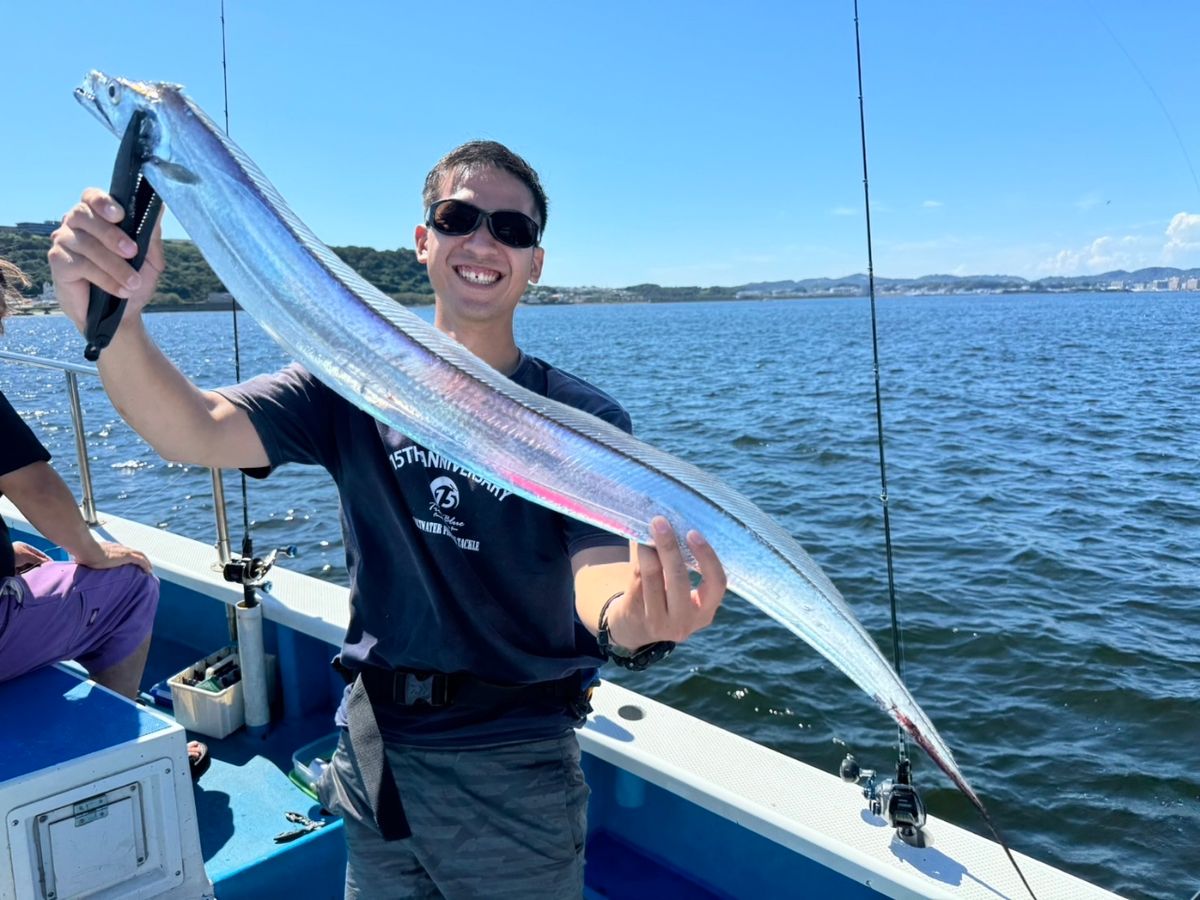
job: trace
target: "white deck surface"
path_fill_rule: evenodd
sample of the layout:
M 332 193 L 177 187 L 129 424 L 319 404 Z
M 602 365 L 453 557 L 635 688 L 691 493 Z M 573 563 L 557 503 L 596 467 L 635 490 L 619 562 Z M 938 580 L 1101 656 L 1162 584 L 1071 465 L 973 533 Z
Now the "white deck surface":
M 925 830 L 928 847 L 919 850 L 901 843 L 882 819 L 869 814 L 860 787 L 633 692 L 606 681 L 593 695 L 594 714 L 579 738 L 584 751 L 627 770 L 886 895 L 899 898 L 973 898 L 1025 900 L 1030 897 L 999 845 L 947 822 L 930 817 Z M 1097 900 L 1118 896 L 1021 854 L 1015 855 L 1039 900 Z M 642 718 L 629 719 L 628 707 L 639 709 Z

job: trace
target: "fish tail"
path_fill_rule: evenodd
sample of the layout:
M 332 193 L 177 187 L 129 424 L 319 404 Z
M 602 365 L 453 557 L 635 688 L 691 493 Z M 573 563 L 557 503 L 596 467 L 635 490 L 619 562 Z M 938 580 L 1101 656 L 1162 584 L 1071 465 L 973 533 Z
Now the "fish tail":
M 932 745 L 923 733 L 910 719 L 893 709 L 892 713 L 902 727 L 942 770 L 960 790 L 978 812 L 995 840 L 1002 848 L 1032 900 L 1038 899 L 1016 860 L 1008 843 L 999 830 L 980 798 L 970 786 L 953 761 L 945 759 Z

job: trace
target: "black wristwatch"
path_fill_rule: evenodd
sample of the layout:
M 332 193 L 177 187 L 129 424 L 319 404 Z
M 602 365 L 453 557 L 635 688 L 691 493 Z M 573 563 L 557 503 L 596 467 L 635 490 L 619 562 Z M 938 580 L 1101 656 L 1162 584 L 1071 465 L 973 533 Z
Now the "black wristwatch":
M 670 655 L 675 648 L 675 641 L 659 641 L 642 646 L 633 652 L 612 643 L 607 619 L 609 606 L 625 592 L 619 592 L 606 600 L 601 609 L 599 618 L 597 639 L 601 653 L 605 659 L 609 659 L 619 666 L 631 670 L 640 671 Z

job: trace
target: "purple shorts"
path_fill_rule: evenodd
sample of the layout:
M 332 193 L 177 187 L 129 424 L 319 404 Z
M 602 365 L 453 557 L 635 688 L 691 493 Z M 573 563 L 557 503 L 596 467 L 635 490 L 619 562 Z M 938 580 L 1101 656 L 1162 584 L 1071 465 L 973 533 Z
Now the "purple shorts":
M 125 659 L 142 644 L 151 631 L 159 597 L 159 580 L 133 564 L 98 571 L 71 563 L 49 562 L 7 579 L 0 579 L 0 681 L 11 679 L 43 666 L 66 660 L 75 660 L 93 674 L 102 672 Z

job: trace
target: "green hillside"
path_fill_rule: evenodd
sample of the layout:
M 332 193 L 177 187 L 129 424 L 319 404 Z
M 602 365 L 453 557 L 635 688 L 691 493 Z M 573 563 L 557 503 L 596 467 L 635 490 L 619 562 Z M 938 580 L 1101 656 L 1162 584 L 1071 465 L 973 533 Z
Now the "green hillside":
M 928 275 L 917 278 L 874 278 L 875 287 L 880 296 L 990 294 L 1036 294 L 1066 291 L 1104 292 L 1115 291 L 1143 292 L 1149 298 L 1163 291 L 1197 291 L 1200 269 L 1155 268 L 1068 277 L 1050 277 L 1032 281 L 1015 275 Z M 738 286 L 663 286 L 645 283 L 626 287 L 567 287 L 542 284 L 529 286 L 523 301 L 533 304 L 617 303 L 640 302 L 662 303 L 704 300 L 746 300 L 868 296 L 868 277 L 860 273 L 842 277 L 749 283 Z M 404 305 L 432 304 L 433 298 L 425 270 L 410 249 L 384 250 L 358 246 L 332 247 L 337 255 L 372 284 Z M 167 308 L 203 304 L 211 293 L 225 290 L 191 241 L 166 241 L 167 268 L 153 302 Z M 50 245 L 50 237 L 12 231 L 0 231 L 0 256 L 22 267 L 34 283 L 24 293 L 31 297 L 40 294 L 42 282 L 50 280 L 46 255 Z
M 407 249 L 385 250 L 351 246 L 333 249 L 336 254 L 371 283 L 400 302 L 407 304 L 433 303 L 433 298 L 424 267 L 417 263 L 413 251 Z M 191 241 L 169 241 L 164 242 L 166 269 L 152 302 L 174 305 L 203 303 L 211 293 L 224 291 L 224 287 Z M 31 297 L 40 294 L 42 283 L 50 281 L 49 266 L 45 258 L 50 246 L 50 237 L 16 232 L 0 232 L 0 256 L 21 267 L 33 282 L 23 293 Z

